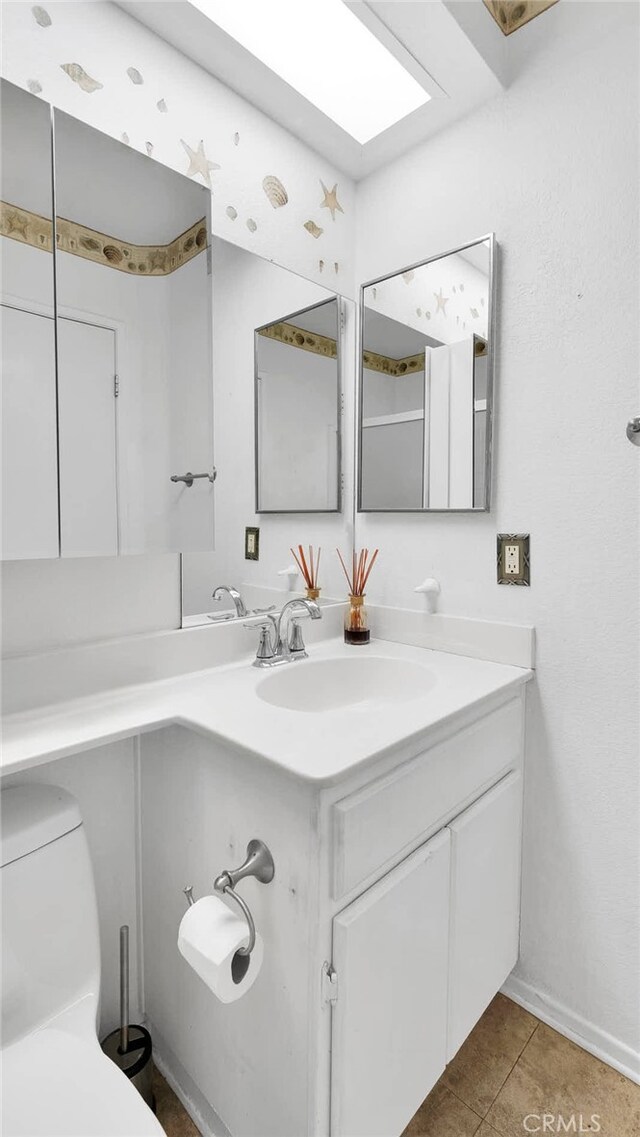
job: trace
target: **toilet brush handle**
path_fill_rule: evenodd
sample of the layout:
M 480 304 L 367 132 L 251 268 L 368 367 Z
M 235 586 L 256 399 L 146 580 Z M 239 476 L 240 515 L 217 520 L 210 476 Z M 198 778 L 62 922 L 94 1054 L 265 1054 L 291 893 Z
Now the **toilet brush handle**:
M 129 1045 L 129 928 L 126 924 L 120 928 L 120 1053 L 127 1053 Z

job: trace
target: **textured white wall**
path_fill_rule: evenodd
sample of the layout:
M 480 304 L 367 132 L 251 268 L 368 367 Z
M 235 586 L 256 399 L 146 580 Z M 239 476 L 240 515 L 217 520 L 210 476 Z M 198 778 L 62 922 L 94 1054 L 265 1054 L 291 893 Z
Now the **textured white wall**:
M 519 76 L 505 94 L 362 184 L 358 196 L 358 277 L 365 280 L 495 230 L 500 246 L 498 366 L 494 509 L 489 516 L 359 516 L 358 542 L 381 550 L 370 584 L 370 599 L 416 608 L 412 588 L 429 574 L 442 581 L 442 612 L 535 623 L 538 637 L 538 678 L 529 703 L 521 979 L 549 1000 L 565 1006 L 566 1018 L 627 1065 L 637 1065 L 640 1040 L 638 973 L 638 883 L 639 527 L 640 453 L 625 440 L 625 420 L 638 410 L 638 7 L 630 4 L 562 3 L 509 39 Z M 495 532 L 531 532 L 532 588 L 498 587 L 495 578 Z

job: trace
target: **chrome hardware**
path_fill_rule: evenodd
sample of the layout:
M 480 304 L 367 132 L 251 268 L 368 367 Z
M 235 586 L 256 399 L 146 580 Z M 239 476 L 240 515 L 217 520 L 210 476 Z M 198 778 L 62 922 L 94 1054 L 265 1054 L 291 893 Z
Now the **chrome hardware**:
M 299 618 L 292 618 L 290 622 L 290 628 L 288 644 L 290 654 L 298 658 L 307 657 L 307 654 L 304 643 Z
M 626 429 L 626 433 L 627 437 L 631 443 L 637 446 L 640 446 L 640 415 L 629 420 Z
M 223 890 L 228 887 L 235 888 L 240 881 L 250 876 L 255 877 L 260 883 L 267 884 L 273 880 L 275 872 L 274 861 L 269 849 L 261 839 L 253 839 L 247 844 L 246 858 L 242 865 L 236 870 L 224 870 L 217 878 L 214 883 L 214 888 L 219 891 Z
M 172 475 L 170 478 L 171 482 L 175 483 L 184 482 L 188 488 L 192 487 L 195 480 L 207 478 L 212 483 L 214 482 L 217 476 L 217 471 L 214 466 L 210 472 L 195 474 L 188 472 L 183 475 Z
M 252 839 L 247 846 L 245 862 L 236 870 L 225 870 L 214 880 L 214 890 L 222 893 L 234 900 L 241 910 L 247 922 L 249 933 L 248 946 L 238 949 L 236 955 L 249 956 L 255 947 L 256 935 L 255 923 L 250 910 L 244 899 L 235 892 L 235 887 L 242 879 L 251 876 L 263 884 L 268 884 L 274 879 L 275 867 L 272 855 L 266 844 L 261 839 Z M 183 889 L 189 907 L 195 903 L 192 886 L 188 886 Z
M 244 602 L 239 591 L 232 586 L 217 586 L 211 597 L 215 600 L 219 600 L 224 593 L 227 593 L 233 602 L 235 607 L 237 616 L 242 618 L 246 617 L 248 613 Z
M 335 1005 L 338 998 L 338 975 L 331 963 L 324 961 L 322 968 L 322 976 L 323 1002 L 327 1003 L 331 1005 Z
M 322 612 L 317 602 L 302 598 L 294 598 L 283 606 L 278 618 L 271 616 L 260 624 L 246 623 L 247 628 L 260 627 L 260 636 L 258 648 L 253 666 L 261 668 L 271 667 L 306 658 L 307 654 L 299 624 L 301 618 L 308 615 L 313 620 L 322 618 Z M 294 617 L 293 613 L 297 608 L 302 610 Z M 289 632 L 289 620 L 293 625 Z

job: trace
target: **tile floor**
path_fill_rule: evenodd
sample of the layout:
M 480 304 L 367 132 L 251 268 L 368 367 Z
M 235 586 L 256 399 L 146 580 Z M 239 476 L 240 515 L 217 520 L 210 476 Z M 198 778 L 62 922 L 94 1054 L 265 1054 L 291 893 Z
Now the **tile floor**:
M 599 1133 L 601 1137 L 638 1137 L 640 1133 L 640 1087 L 563 1037 L 501 994 L 497 995 L 456 1056 L 405 1130 L 402 1137 L 525 1137 L 527 1130 L 543 1133 L 543 1115 L 553 1115 L 553 1130 L 548 1119 L 546 1133 Z M 154 1082 L 158 1117 L 168 1137 L 199 1137 L 198 1130 L 157 1070 Z

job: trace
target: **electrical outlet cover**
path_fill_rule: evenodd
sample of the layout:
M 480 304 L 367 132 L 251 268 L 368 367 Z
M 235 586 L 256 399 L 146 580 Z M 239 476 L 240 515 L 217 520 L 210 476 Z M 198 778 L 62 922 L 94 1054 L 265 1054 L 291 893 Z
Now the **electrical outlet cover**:
M 530 534 L 497 534 L 497 580 L 499 584 L 530 586 Z
M 260 531 L 258 527 L 245 527 L 245 559 L 255 561 L 259 561 L 259 541 Z

